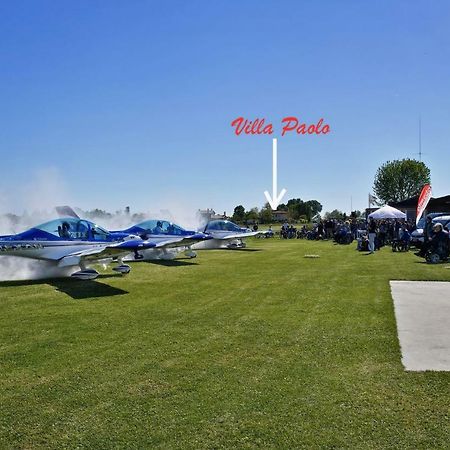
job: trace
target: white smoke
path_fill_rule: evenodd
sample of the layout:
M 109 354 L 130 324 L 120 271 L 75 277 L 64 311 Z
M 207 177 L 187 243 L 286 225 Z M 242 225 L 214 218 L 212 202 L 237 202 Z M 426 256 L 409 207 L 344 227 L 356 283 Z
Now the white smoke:
M 202 219 L 198 213 L 199 209 L 204 206 L 195 204 L 195 200 L 188 198 L 184 195 L 178 195 L 173 192 L 169 192 L 166 196 L 158 198 L 152 210 L 159 210 L 158 214 L 152 213 L 149 218 L 169 220 L 188 230 L 196 230 L 200 228 L 202 224 Z
M 57 168 L 49 168 L 36 171 L 26 185 L 6 191 L 0 188 L 0 235 L 16 234 L 47 221 L 58 217 L 55 207 L 65 205 L 74 206 L 66 182 Z M 201 219 L 197 213 L 198 208 L 173 193 L 165 198 L 159 198 L 151 205 L 152 209 L 142 213 L 132 211 L 128 213 L 124 210 L 109 213 L 101 212 L 102 205 L 94 205 L 99 208 L 98 212 L 85 212 L 78 208 L 74 207 L 75 212 L 82 218 L 92 221 L 110 231 L 126 229 L 139 222 L 149 219 L 159 219 L 171 221 L 189 230 L 197 230 L 201 225 Z M 0 281 L 13 280 L 28 280 L 68 276 L 77 268 L 58 268 L 53 264 L 49 262 L 9 256 L 0 256 Z
M 68 190 L 64 180 L 57 168 L 47 168 L 38 170 L 32 174 L 29 181 L 24 185 L 12 188 L 8 192 L 4 189 L 0 190 L 0 235 L 18 233 L 30 228 L 41 223 L 55 218 L 55 212 L 54 207 L 60 204 L 64 204 L 70 201 Z
M 197 230 L 202 224 L 196 208 L 177 200 L 164 200 L 158 199 L 159 206 L 154 207 L 144 213 L 131 211 L 128 215 L 125 211 L 118 211 L 108 216 L 101 214 L 89 214 L 88 219 L 110 231 L 126 229 L 142 221 L 151 219 L 156 220 L 167 220 L 189 230 Z M 78 215 L 83 218 L 83 211 L 74 208 Z
M 71 267 L 56 267 L 54 264 L 47 261 L 35 260 L 27 258 L 10 256 L 2 256 L 0 259 L 0 281 L 31 280 L 54 278 L 67 277 L 78 269 Z
M 77 208 L 74 209 L 80 217 L 91 221 L 104 228 L 109 231 L 117 231 L 126 229 L 135 224 L 139 221 L 145 220 L 148 216 L 143 215 L 133 219 L 134 215 L 132 214 L 127 214 L 123 211 L 118 211 L 114 213 L 107 213 L 110 215 L 107 216 L 103 214 L 96 214 L 91 212 L 87 214 Z
M 22 189 L 21 202 L 26 210 L 31 211 L 38 216 L 40 212 L 44 217 L 53 212 L 55 206 L 63 204 L 70 204 L 71 202 L 66 182 L 58 169 L 53 167 L 36 171 L 30 182 L 25 185 Z
M 66 184 L 57 168 L 38 169 L 25 185 L 7 191 L 4 189 L 0 190 L 0 235 L 16 234 L 56 217 L 54 206 L 64 202 L 70 201 Z M 50 262 L 10 256 L 0 256 L 0 280 L 29 280 L 69 276 L 74 270 L 69 268 L 59 268 Z
M 193 230 L 197 229 L 200 225 L 198 217 L 196 213 L 199 210 L 187 201 L 181 201 L 174 197 L 175 198 L 165 199 L 160 207 L 160 211 L 163 219 L 169 220 L 181 226 L 186 229 Z

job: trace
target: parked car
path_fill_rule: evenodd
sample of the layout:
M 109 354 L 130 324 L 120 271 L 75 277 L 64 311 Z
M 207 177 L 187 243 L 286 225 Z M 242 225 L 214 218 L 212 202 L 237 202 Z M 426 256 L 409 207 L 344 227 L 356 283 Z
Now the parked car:
M 423 232 L 423 228 L 426 221 L 425 217 L 423 217 L 419 221 L 415 230 L 411 234 L 411 245 L 421 248 L 420 247 L 424 241 Z M 449 213 L 438 212 L 440 213 L 429 213 L 426 217 L 431 217 L 433 222 L 439 221 L 445 227 L 448 222 L 442 223 L 440 218 L 450 217 Z
M 444 229 L 447 227 L 447 230 L 450 229 L 450 214 L 445 214 L 447 215 L 440 216 L 433 219 L 433 223 L 441 223 Z

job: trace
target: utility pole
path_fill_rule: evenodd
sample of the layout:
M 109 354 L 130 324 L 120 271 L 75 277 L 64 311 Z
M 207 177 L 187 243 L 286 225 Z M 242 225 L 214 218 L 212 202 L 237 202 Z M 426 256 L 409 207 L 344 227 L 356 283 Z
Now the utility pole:
M 422 161 L 422 153 L 421 136 L 421 115 L 419 115 L 419 160 Z

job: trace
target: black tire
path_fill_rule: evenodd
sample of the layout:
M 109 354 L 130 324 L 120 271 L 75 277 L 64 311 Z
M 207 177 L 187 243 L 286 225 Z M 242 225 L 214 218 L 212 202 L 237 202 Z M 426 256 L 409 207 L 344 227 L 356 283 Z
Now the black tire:
M 426 257 L 427 262 L 431 264 L 436 264 L 440 262 L 441 261 L 440 256 L 436 253 L 428 253 Z

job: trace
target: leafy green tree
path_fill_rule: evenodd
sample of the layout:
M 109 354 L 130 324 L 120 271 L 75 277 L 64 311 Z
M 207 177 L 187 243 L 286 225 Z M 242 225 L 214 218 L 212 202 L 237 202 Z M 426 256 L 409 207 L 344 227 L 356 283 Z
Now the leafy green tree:
M 259 211 L 257 207 L 253 207 L 249 212 L 248 210 L 245 214 L 245 221 L 254 222 L 258 221 L 259 217 Z
M 305 217 L 308 222 L 310 222 L 313 215 L 311 205 L 307 202 L 301 202 L 298 206 L 298 217 L 297 219 L 303 216 Z
M 232 219 L 235 222 L 243 222 L 245 219 L 245 208 L 241 205 L 239 205 L 234 208 Z
M 269 203 L 266 203 L 262 208 L 259 213 L 259 217 L 260 223 L 270 223 L 273 221 L 272 210 Z
M 423 162 L 411 159 L 403 159 L 399 160 L 389 161 L 379 167 L 375 176 L 373 189 L 377 197 L 385 203 L 402 201 L 408 198 L 418 195 L 425 184 L 430 183 L 430 170 Z
M 146 219 L 146 215 L 143 213 L 134 213 L 131 219 L 133 223 L 138 223 L 144 221 Z
M 301 213 L 301 208 L 303 204 L 303 201 L 299 198 L 295 199 L 292 199 L 288 200 L 287 205 L 286 205 L 289 212 L 289 215 L 291 219 L 296 220 L 298 219 Z
M 88 218 L 97 220 L 102 219 L 110 219 L 112 216 L 112 214 L 106 211 L 97 208 L 95 209 L 90 211 L 84 212 L 86 213 L 82 215 Z
M 298 198 L 296 199 L 290 199 L 287 203 L 287 207 L 289 212 L 292 219 L 297 220 L 301 217 L 304 216 L 308 222 L 317 214 L 322 210 L 322 205 L 316 200 L 309 200 L 305 202 Z
M 7 219 L 12 225 L 17 226 L 19 223 L 21 218 L 15 214 L 11 213 L 8 213 L 3 216 L 3 217 Z M 1 216 L 0 218 L 1 220 Z
M 304 203 L 309 206 L 306 206 L 310 209 L 311 213 L 311 217 L 313 217 L 319 213 L 321 212 L 323 207 L 321 203 L 316 200 L 308 200 L 308 201 Z
M 324 216 L 326 220 L 327 219 L 343 219 L 345 215 L 342 211 L 336 209 L 330 212 L 326 212 Z

